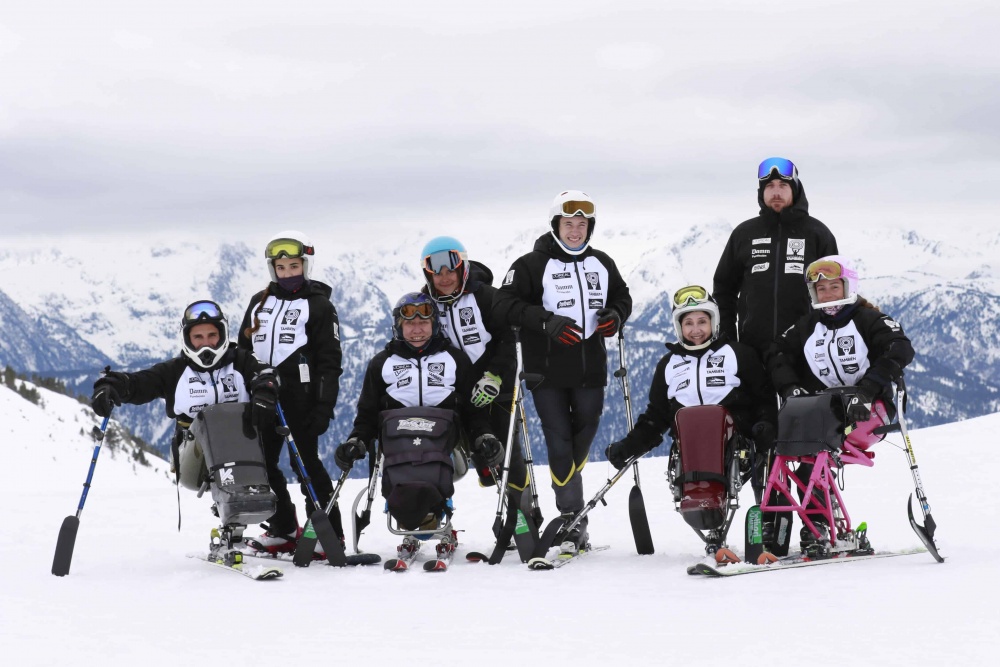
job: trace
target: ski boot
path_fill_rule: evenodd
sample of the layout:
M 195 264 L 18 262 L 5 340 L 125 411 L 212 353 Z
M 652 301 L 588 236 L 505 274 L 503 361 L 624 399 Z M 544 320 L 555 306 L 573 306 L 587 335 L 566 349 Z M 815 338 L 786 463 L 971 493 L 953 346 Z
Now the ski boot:
M 243 553 L 234 547 L 234 544 L 240 544 L 242 539 L 243 526 L 228 526 L 221 528 L 212 528 L 210 536 L 210 559 L 218 563 L 232 567 L 243 564 Z
M 812 559 L 821 559 L 830 557 L 831 544 L 829 537 L 829 528 L 825 522 L 815 521 L 814 524 L 817 530 L 821 535 L 817 538 L 807 526 L 803 526 L 800 531 L 800 548 L 803 556 Z
M 405 535 L 402 543 L 397 548 L 397 556 L 400 560 L 409 561 L 414 559 L 422 544 L 420 540 L 413 536 Z
M 295 551 L 297 542 L 303 531 L 301 527 L 287 534 L 276 533 L 272 533 L 270 528 L 268 527 L 263 534 L 257 537 L 249 537 L 244 540 L 245 544 L 254 551 L 275 556 L 282 553 L 291 553 Z
M 436 546 L 436 552 L 438 560 L 450 560 L 453 556 L 457 548 L 457 531 L 452 530 L 450 534 L 443 537 Z
M 562 538 L 559 549 L 561 554 L 573 554 L 582 553 L 589 550 L 589 535 L 582 523 L 576 526 L 573 530 L 566 533 Z

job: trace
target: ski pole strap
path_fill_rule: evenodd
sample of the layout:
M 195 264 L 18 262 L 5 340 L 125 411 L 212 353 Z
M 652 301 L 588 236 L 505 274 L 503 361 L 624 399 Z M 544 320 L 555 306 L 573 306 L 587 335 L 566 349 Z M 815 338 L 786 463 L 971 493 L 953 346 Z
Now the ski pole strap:
M 726 485 L 728 482 L 727 478 L 716 473 L 700 472 L 690 472 L 688 473 L 683 473 L 676 478 L 676 483 L 689 483 L 705 481 L 712 481 L 719 482 Z

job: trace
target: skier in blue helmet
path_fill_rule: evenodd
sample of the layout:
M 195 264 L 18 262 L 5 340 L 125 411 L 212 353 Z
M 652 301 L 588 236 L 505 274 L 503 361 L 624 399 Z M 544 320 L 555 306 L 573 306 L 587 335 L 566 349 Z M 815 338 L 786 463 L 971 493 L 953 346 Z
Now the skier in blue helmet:
M 453 346 L 465 352 L 473 364 L 473 376 L 477 378 L 471 397 L 473 406 L 487 414 L 493 432 L 505 437 L 508 432 L 510 413 L 509 409 L 516 366 L 513 335 L 509 327 L 493 321 L 493 305 L 497 290 L 492 285 L 493 275 L 489 268 L 477 261 L 469 260 L 465 246 L 454 237 L 440 236 L 429 240 L 421 254 L 421 266 L 426 285 L 422 291 L 435 301 L 439 324 Z M 528 484 L 528 474 L 520 446 L 513 446 L 507 491 L 511 507 L 519 507 L 523 490 Z M 485 462 L 473 455 L 473 462 L 482 486 L 494 486 L 494 478 Z

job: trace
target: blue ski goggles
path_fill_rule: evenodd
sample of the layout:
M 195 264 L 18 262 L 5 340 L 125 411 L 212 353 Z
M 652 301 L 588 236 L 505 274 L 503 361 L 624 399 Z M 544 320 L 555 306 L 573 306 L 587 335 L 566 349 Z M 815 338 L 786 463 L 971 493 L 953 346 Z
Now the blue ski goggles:
M 458 271 L 462 265 L 463 261 L 462 253 L 455 250 L 442 250 L 427 255 L 424 259 L 424 269 L 427 273 L 434 274 L 438 274 L 444 269 L 448 269 L 452 271 Z
M 764 180 L 770 178 L 775 169 L 782 180 L 797 180 L 797 167 L 788 159 L 777 157 L 772 157 L 761 162 L 758 168 L 758 180 Z
M 224 316 L 219 305 L 214 302 L 205 300 L 193 303 L 186 308 L 183 315 L 183 324 L 189 324 L 204 320 L 216 320 L 223 319 Z

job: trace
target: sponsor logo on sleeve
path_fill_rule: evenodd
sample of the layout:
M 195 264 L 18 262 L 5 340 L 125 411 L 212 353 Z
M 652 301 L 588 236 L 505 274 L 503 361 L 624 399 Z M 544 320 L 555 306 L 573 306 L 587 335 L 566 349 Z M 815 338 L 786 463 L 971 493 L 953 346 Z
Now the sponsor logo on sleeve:
M 803 274 L 804 269 L 804 265 L 800 262 L 790 262 L 785 264 L 785 273 Z
M 339 325 L 337 322 L 333 322 L 333 333 L 334 337 L 336 340 L 340 340 L 339 329 Z
M 762 238 L 752 239 L 752 245 L 756 245 L 769 244 L 771 243 L 771 237 L 766 237 Z
M 766 271 L 769 267 L 769 262 L 765 262 L 763 263 L 759 263 L 754 265 L 751 270 L 751 274 Z
M 512 284 L 514 279 L 515 271 L 514 269 L 510 269 L 506 274 L 502 285 L 506 286 Z
M 895 331 L 899 331 L 902 327 L 897 322 L 892 319 L 885 317 L 883 321 L 891 330 Z

